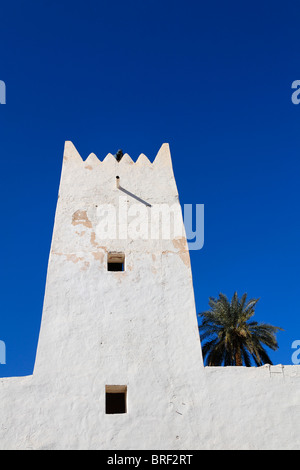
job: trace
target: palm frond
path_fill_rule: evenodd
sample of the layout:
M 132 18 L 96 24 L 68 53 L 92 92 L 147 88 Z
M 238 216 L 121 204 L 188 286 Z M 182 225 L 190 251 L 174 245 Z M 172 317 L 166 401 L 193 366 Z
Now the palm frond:
M 198 314 L 199 322 L 199 331 L 202 345 L 203 357 L 207 365 L 232 365 L 243 364 L 249 368 L 252 360 L 258 367 L 265 363 L 272 363 L 264 347 L 265 346 L 275 351 L 279 348 L 276 337 L 277 331 L 283 331 L 282 328 L 265 323 L 258 323 L 252 320 L 248 321 L 255 315 L 255 308 L 259 299 L 252 298 L 248 300 L 245 292 L 240 299 L 235 291 L 230 301 L 225 294 L 220 293 L 218 298 L 209 297 L 209 309 Z

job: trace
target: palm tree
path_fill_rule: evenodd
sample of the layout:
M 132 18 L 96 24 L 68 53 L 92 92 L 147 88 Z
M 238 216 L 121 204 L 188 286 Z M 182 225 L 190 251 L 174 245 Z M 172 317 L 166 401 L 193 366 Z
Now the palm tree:
M 220 293 L 218 298 L 209 297 L 209 303 L 210 309 L 199 314 L 198 317 L 203 322 L 199 325 L 200 339 L 204 342 L 202 348 L 203 356 L 207 366 L 240 366 L 244 365 L 250 367 L 252 358 L 257 366 L 261 366 L 265 363 L 273 364 L 263 346 L 264 345 L 275 351 L 279 347 L 275 336 L 277 331 L 283 329 L 264 323 L 259 324 L 255 321 L 249 321 L 255 312 L 255 307 L 259 299 L 251 299 L 247 301 L 247 294 L 245 294 L 239 299 L 236 291 L 230 302 L 224 294 Z

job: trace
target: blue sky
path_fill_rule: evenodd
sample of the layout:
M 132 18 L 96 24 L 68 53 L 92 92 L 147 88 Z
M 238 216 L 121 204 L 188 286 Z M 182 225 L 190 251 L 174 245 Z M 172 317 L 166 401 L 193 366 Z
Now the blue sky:
M 0 366 L 0 376 L 32 374 L 41 318 L 47 266 L 65 140 L 72 140 L 84 159 L 93 151 L 100 158 L 121 148 L 135 160 L 141 152 L 153 160 L 163 141 L 170 144 L 181 204 L 205 204 L 205 244 L 203 250 L 191 252 L 197 312 L 207 309 L 209 296 L 218 296 L 220 291 L 230 297 L 234 292 L 260 298 L 254 319 L 282 327 L 286 331 L 278 333 L 279 351 L 270 354 L 274 363 L 291 364 L 292 342 L 300 338 L 299 309 L 298 305 L 300 256 L 299 241 L 300 107 L 291 103 L 292 82 L 300 78 L 300 5 L 295 2 L 263 1 L 242 2 L 162 1 L 22 1 L 1 3 L 0 56 L 0 79 L 6 82 L 8 104 L 0 106 L 1 206 L 1 294 L 0 339 L 6 342 L 7 364 Z

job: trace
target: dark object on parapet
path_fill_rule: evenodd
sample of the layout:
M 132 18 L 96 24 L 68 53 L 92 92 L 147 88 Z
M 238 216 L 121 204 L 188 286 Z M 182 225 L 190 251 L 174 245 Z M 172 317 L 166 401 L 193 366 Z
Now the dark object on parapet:
M 121 158 L 122 160 L 123 155 L 124 155 L 122 150 L 120 148 L 117 153 L 114 155 L 117 161 L 120 162 Z

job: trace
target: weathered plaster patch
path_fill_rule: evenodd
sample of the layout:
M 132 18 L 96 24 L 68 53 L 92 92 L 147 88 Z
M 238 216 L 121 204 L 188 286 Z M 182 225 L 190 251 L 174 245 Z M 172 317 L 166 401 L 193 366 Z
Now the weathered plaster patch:
M 92 228 L 92 224 L 88 218 L 87 215 L 86 211 L 78 210 L 73 214 L 72 219 L 72 223 L 74 226 L 77 225 L 83 225 L 89 228 Z
M 86 262 L 85 260 L 84 265 L 81 269 L 81 271 L 86 271 L 90 265 L 90 264 L 87 260 Z
M 99 261 L 101 265 L 102 263 L 103 265 L 104 259 L 104 253 L 98 252 L 92 252 L 92 254 L 94 257 L 94 259 Z
M 90 241 L 93 246 L 98 247 L 98 243 L 96 241 L 96 236 L 95 232 L 92 232 L 91 234 Z
M 91 245 L 96 248 L 99 249 L 103 250 L 106 254 L 108 250 L 109 249 L 105 246 L 102 246 L 97 243 L 96 240 L 96 236 L 95 232 L 92 231 L 91 233 L 90 240 Z
M 77 261 L 83 261 L 83 258 L 81 257 L 79 257 L 74 254 L 67 254 L 65 255 L 67 260 L 67 261 L 71 261 L 75 264 L 79 262 Z
M 184 237 L 180 237 L 182 238 L 176 238 L 172 240 L 172 242 L 175 248 L 181 251 L 185 250 L 185 251 L 187 250 L 187 246 L 186 241 Z
M 82 261 L 85 259 L 81 257 L 80 257 L 75 254 L 68 254 L 56 252 L 53 254 L 60 256 L 65 256 L 67 261 L 70 261 L 76 264 L 80 261 Z
M 180 237 L 182 238 L 177 238 L 172 240 L 174 247 L 179 250 L 178 252 L 184 264 L 189 267 L 190 265 L 190 258 L 187 243 L 185 237 Z
M 76 256 L 75 254 L 65 254 L 67 261 L 71 261 L 76 264 L 77 263 L 79 262 L 77 261 L 83 261 L 84 258 Z
M 152 265 L 151 267 L 151 271 L 153 274 L 157 274 L 157 270 L 156 266 Z M 153 252 L 152 255 L 152 260 L 154 264 L 156 260 L 156 256 Z

